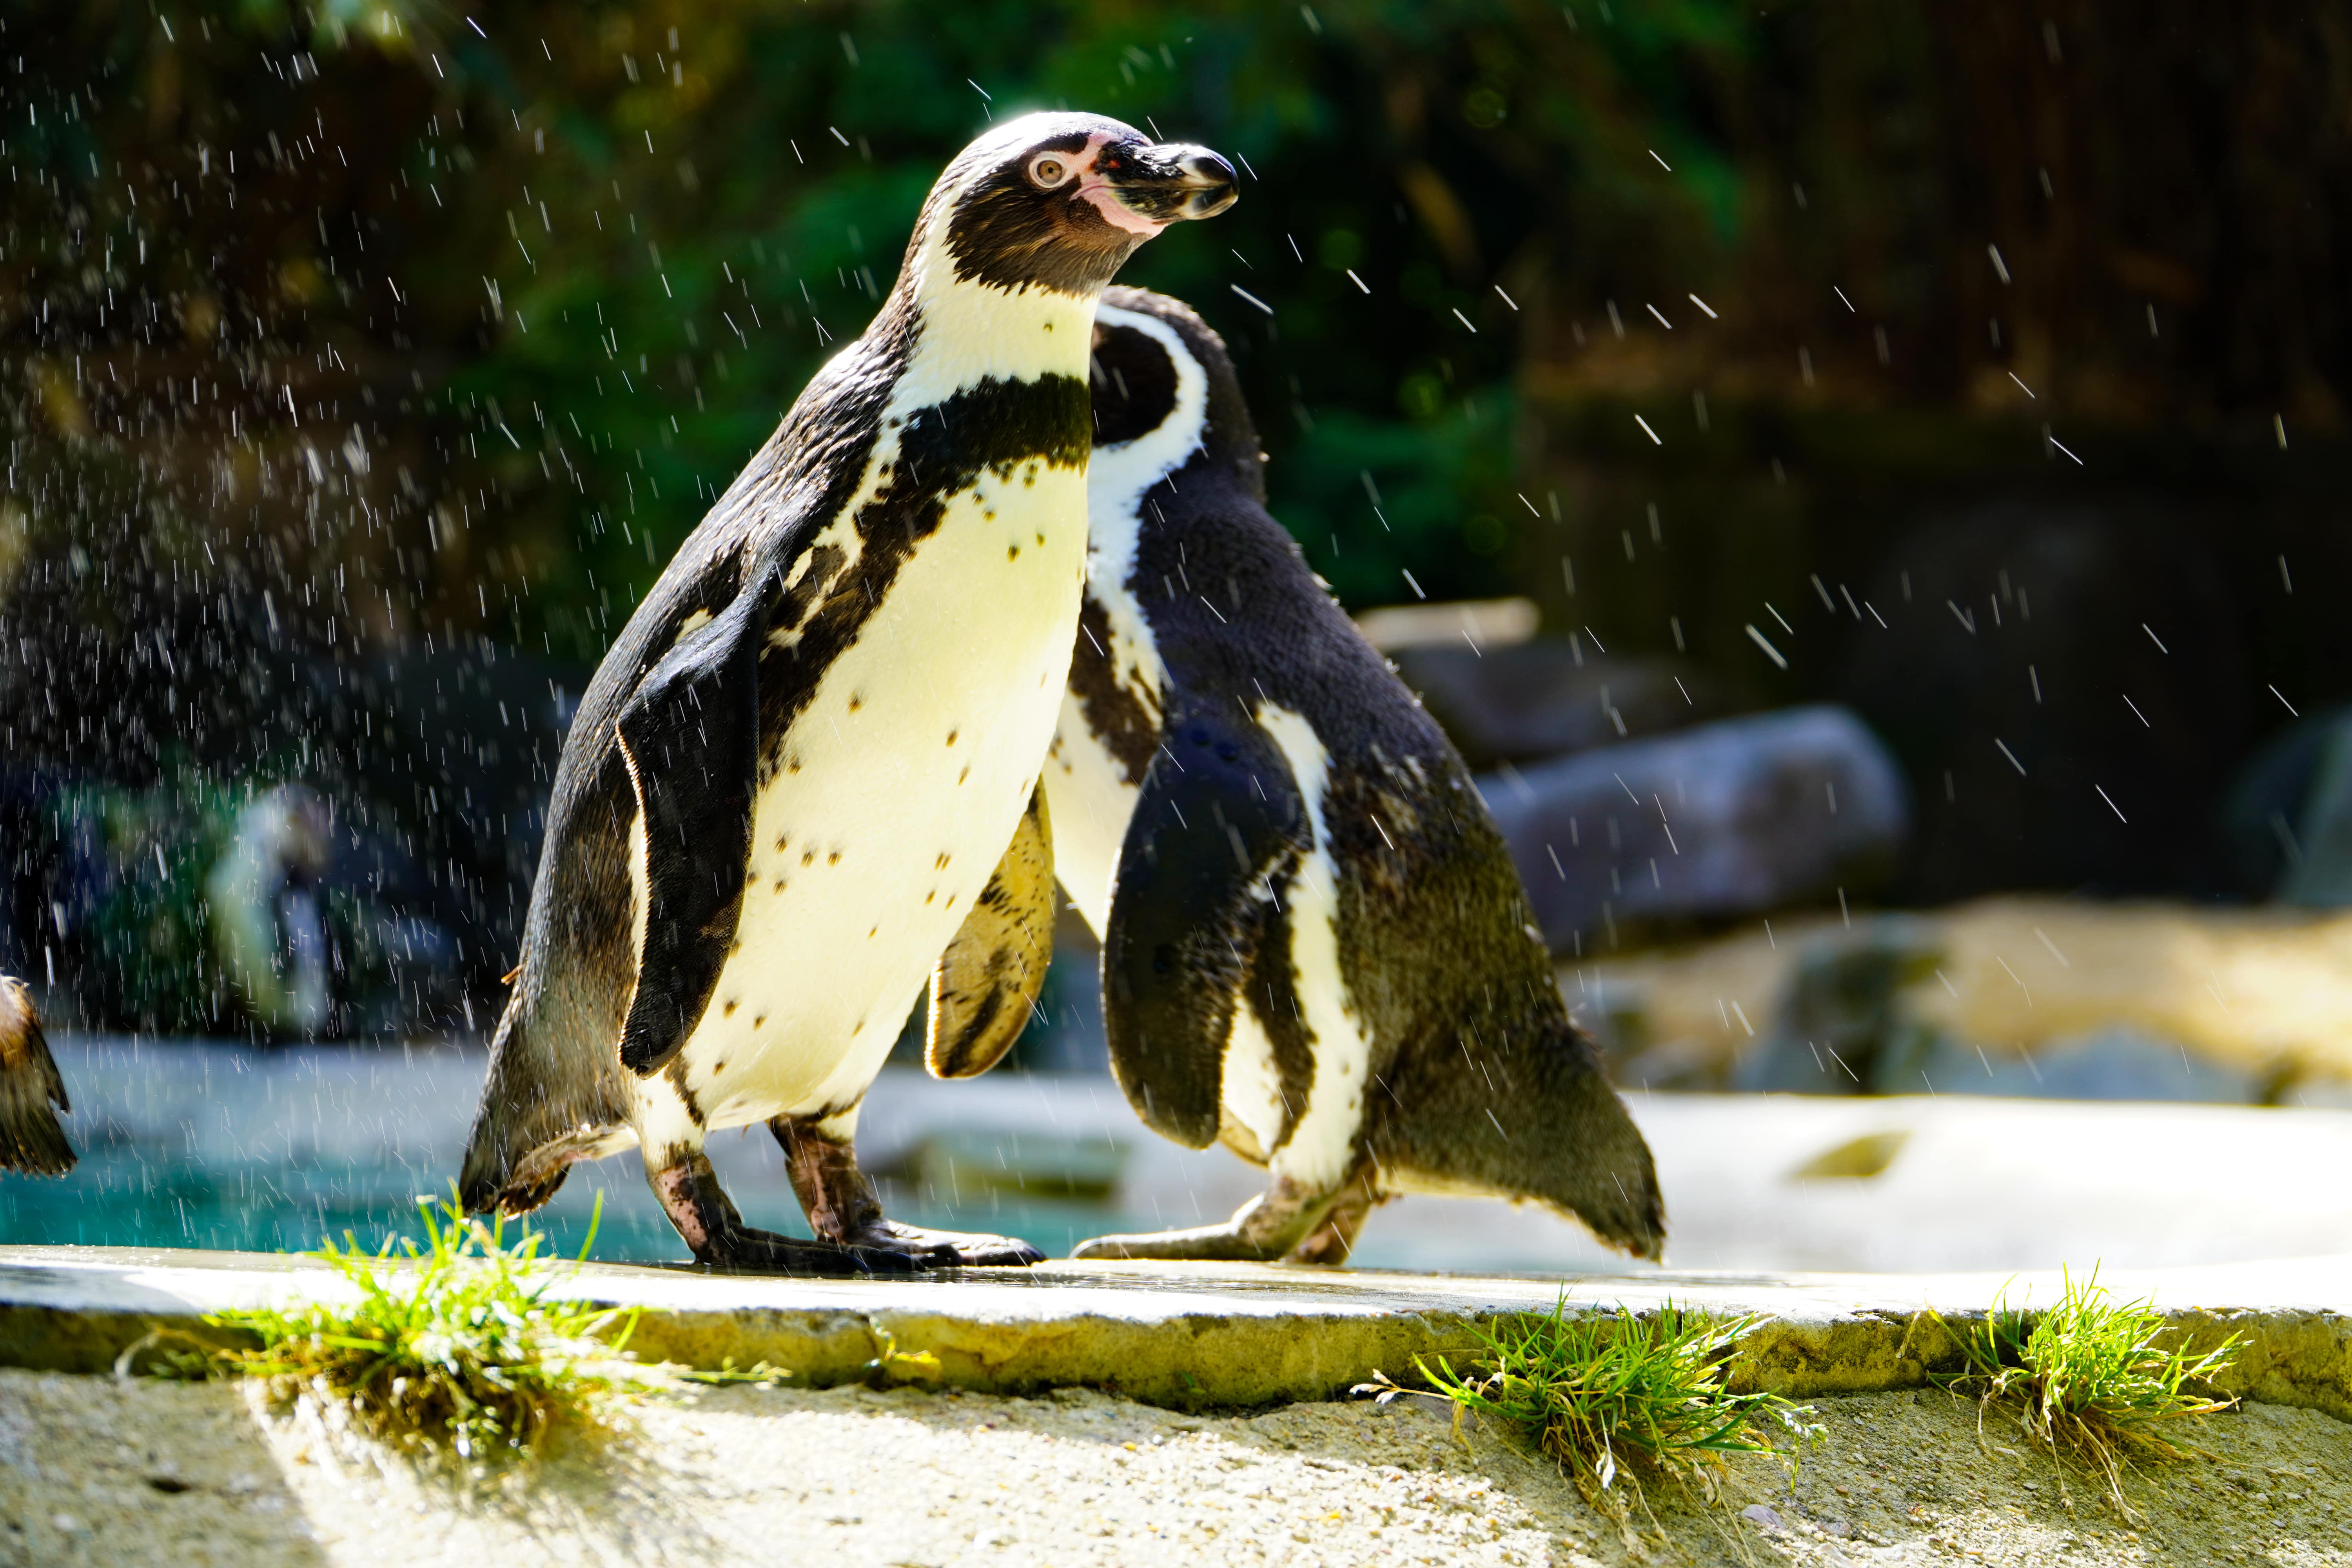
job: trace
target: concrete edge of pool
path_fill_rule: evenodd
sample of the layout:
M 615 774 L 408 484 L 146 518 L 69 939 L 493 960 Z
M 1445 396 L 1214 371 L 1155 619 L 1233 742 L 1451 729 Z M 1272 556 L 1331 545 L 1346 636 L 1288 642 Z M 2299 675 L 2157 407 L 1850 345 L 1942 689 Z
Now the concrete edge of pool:
M 709 1368 L 768 1362 L 807 1387 L 866 1379 L 884 1350 L 937 1358 L 937 1381 L 972 1390 L 1022 1394 L 1058 1386 L 1090 1386 L 1170 1407 L 1244 1406 L 1334 1397 L 1379 1371 L 1406 1377 L 1416 1355 L 1466 1345 L 1468 1324 L 1496 1313 L 1550 1309 L 1564 1286 L 1570 1305 L 1649 1309 L 1670 1302 L 1763 1320 L 1743 1344 L 1736 1382 L 1799 1396 L 1910 1388 L 1953 1362 L 1948 1344 L 1922 1310 L 1960 1321 L 1984 1312 L 2005 1288 L 2011 1304 L 2053 1302 L 2063 1286 L 2057 1273 L 1906 1275 L 1751 1274 L 1654 1271 L 1543 1279 L 1287 1268 L 1268 1266 L 1052 1263 L 1029 1270 L 888 1281 L 761 1278 L 622 1265 L 562 1266 L 558 1293 L 604 1304 L 648 1307 L 631 1345 L 641 1355 Z M 207 1311 L 347 1289 L 318 1263 L 274 1255 L 155 1249 L 0 1247 L 0 1366 L 86 1373 L 110 1371 L 122 1352 L 158 1329 L 197 1329 Z M 2234 1331 L 2247 1342 L 2229 1387 L 2250 1400 L 2310 1407 L 2352 1420 L 2352 1255 L 2102 1275 L 2120 1300 L 2146 1297 L 2201 1345 Z

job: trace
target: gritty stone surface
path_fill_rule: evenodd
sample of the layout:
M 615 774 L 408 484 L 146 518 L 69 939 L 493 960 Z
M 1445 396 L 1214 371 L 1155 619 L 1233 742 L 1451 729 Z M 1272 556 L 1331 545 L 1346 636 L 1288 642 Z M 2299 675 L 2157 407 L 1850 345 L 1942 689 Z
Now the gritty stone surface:
M 1241 1265 L 1061 1263 L 912 1280 L 814 1280 L 597 1264 L 558 1268 L 553 1294 L 646 1310 L 631 1343 L 641 1355 L 702 1368 L 763 1363 L 790 1370 L 803 1388 L 862 1380 L 885 1346 L 935 1357 L 946 1382 L 971 1391 L 1017 1394 L 1082 1385 L 1173 1407 L 1247 1406 L 1334 1398 L 1377 1372 L 1468 1341 L 1471 1326 L 1498 1314 L 1551 1310 L 1564 1290 L 1570 1310 L 1653 1310 L 1669 1302 L 1760 1322 L 1743 1341 L 1734 1384 L 1801 1396 L 1914 1388 L 1953 1363 L 1950 1340 L 1922 1324 L 1928 1310 L 1958 1322 L 1979 1316 L 2004 1291 L 2014 1304 L 2049 1303 L 2063 1290 L 2059 1274 L 1864 1276 L 1652 1271 L 1546 1279 Z M 234 1307 L 349 1297 L 352 1288 L 315 1259 L 161 1249 L 0 1247 L 0 1364 L 60 1372 L 100 1373 L 159 1325 L 202 1333 L 202 1314 Z M 2267 1403 L 2308 1405 L 2352 1417 L 2352 1257 L 2102 1275 L 2119 1300 L 2154 1295 L 2158 1310 L 2200 1347 L 2236 1331 L 2245 1348 L 2225 1388 Z
M 80 1563 L 450 1565 L 815 1563 L 845 1565 L 1266 1563 L 1608 1564 L 1711 1563 L 2073 1565 L 2352 1563 L 2352 1427 L 2316 1411 L 2258 1405 L 2200 1423 L 2189 1436 L 2211 1457 L 2151 1468 L 2126 1483 L 2138 1520 L 2119 1517 L 2093 1479 L 2030 1447 L 1999 1415 L 1932 1391 L 1817 1400 L 1829 1437 L 1791 1486 L 1771 1461 L 1735 1460 L 1712 1503 L 1663 1486 L 1620 1521 L 1590 1506 L 1556 1469 L 1496 1430 L 1463 1429 L 1413 1404 L 1307 1403 L 1253 1413 L 1184 1415 L 1076 1389 L 1034 1399 L 917 1389 L 726 1389 L 647 1407 L 617 1436 L 561 1440 L 539 1467 L 460 1485 L 332 1436 L 312 1414 L 264 1410 L 249 1389 L 0 1371 L 0 1564 Z

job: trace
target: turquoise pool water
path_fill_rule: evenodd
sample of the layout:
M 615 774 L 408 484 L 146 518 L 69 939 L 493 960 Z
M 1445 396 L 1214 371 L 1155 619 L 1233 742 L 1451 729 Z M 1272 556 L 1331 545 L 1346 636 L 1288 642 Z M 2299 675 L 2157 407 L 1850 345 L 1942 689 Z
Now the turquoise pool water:
M 53 1042 L 76 1107 L 67 1124 L 81 1163 L 63 1180 L 0 1176 L 0 1242 L 300 1251 L 349 1233 L 372 1248 L 393 1235 L 418 1235 L 416 1198 L 448 1194 L 483 1072 L 483 1053 L 465 1047 L 301 1047 L 270 1052 L 204 1042 L 69 1038 Z M 871 1110 L 860 1142 L 868 1169 L 894 1173 L 879 1184 L 891 1215 L 916 1224 L 1017 1235 L 1055 1257 L 1087 1236 L 1160 1222 L 1120 1209 L 1108 1194 L 1133 1127 L 1109 1087 L 1100 1126 L 1061 1129 L 1032 1108 L 1005 1109 L 1029 1086 L 1009 1078 L 949 1104 L 975 1113 L 949 1120 Z M 613 1261 L 684 1261 L 688 1255 L 653 1202 L 635 1152 L 579 1168 L 533 1223 L 556 1250 L 575 1254 L 587 1240 L 599 1194 L 604 1200 L 594 1256 Z M 758 1129 L 717 1134 L 710 1150 L 729 1192 L 751 1225 L 806 1235 L 772 1138 Z

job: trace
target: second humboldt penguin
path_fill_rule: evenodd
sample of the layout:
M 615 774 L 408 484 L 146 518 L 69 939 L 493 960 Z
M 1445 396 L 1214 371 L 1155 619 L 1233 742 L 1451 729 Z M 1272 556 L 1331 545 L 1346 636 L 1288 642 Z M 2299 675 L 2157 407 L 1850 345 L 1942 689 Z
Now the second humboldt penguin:
M 1222 342 L 1189 308 L 1166 297 L 1118 288 L 1097 312 L 1088 582 L 1062 718 L 1044 776 L 1062 886 L 1104 942 L 1102 992 L 1114 1073 L 1146 1124 L 1192 1148 L 1219 1141 L 1271 1173 L 1270 1187 L 1223 1225 L 1087 1241 L 1074 1257 L 1344 1261 L 1370 1208 L 1389 1195 L 1420 1192 L 1533 1200 L 1580 1220 L 1602 1240 L 1641 1258 L 1660 1255 L 1664 1220 L 1650 1152 L 1567 1013 L 1515 868 L 1455 751 L 1326 591 L 1265 506 L 1259 442 Z
M 649 590 L 587 687 L 560 759 L 514 991 L 499 1026 L 460 1182 L 467 1208 L 522 1212 L 545 1202 L 572 1163 L 637 1145 L 663 1209 L 699 1262 L 814 1271 L 1034 1260 L 1024 1242 L 915 1230 L 886 1220 L 853 1152 L 856 1112 L 927 974 L 932 976 L 932 1065 L 948 1075 L 977 1070 L 1011 1041 L 1034 988 L 1024 933 L 1050 906 L 1047 838 L 1034 788 L 1063 688 L 1084 573 L 1088 349 L 1098 293 L 1135 247 L 1171 222 L 1220 212 L 1234 195 L 1232 169 L 1205 149 L 1152 142 L 1115 120 L 1061 112 L 1000 124 L 948 165 L 919 215 L 898 279 L 866 331 L 825 365 Z M 703 1153 L 709 1131 L 761 1121 L 772 1129 L 816 1240 L 746 1226 Z

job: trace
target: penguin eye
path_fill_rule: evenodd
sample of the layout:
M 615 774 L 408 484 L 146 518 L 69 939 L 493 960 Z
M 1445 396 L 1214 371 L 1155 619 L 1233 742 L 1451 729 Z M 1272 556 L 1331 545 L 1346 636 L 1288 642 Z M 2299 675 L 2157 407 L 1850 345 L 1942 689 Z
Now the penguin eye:
M 1030 179 L 1038 188 L 1050 190 L 1066 183 L 1073 172 L 1069 162 L 1060 154 L 1046 153 L 1038 155 L 1031 161 L 1028 171 Z

